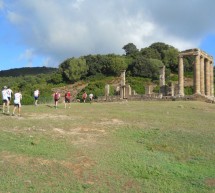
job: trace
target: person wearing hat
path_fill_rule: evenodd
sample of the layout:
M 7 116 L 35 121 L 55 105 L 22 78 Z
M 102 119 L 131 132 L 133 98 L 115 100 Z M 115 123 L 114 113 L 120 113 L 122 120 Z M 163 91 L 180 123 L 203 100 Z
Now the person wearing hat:
M 5 113 L 5 106 L 7 106 L 7 113 L 9 113 L 9 104 L 8 99 L 7 86 L 4 86 L 2 92 L 3 107 L 3 113 Z

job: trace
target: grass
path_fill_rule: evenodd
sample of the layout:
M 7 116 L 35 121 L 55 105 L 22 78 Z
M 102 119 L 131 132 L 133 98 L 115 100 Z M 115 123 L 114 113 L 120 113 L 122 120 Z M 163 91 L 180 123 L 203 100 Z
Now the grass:
M 22 106 L 22 117 L 0 114 L 0 189 L 0 193 L 8 192 L 15 193 L 42 192 L 46 193 L 95 192 L 126 192 L 163 193 L 208 193 L 215 192 L 215 144 L 214 140 L 215 134 L 215 126 L 214 122 L 215 112 L 215 105 L 201 102 L 184 102 L 180 101 L 164 102 L 140 101 L 142 102 L 98 103 L 73 103 L 70 109 L 64 109 L 63 103 L 55 110 L 52 105 Z

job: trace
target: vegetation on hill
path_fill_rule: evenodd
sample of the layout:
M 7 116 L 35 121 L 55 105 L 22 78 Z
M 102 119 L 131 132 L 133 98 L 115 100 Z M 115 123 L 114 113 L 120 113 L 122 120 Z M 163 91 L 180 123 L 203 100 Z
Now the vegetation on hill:
M 166 65 L 166 83 L 168 84 L 172 81 L 177 81 L 178 77 L 177 75 L 178 67 L 178 57 L 179 51 L 172 46 L 161 42 L 157 42 L 145 48 L 137 49 L 133 43 L 129 43 L 123 47 L 125 54 L 121 55 L 112 54 L 100 55 L 101 54 L 82 56 L 78 58 L 69 58 L 59 64 L 59 68 L 45 68 L 47 67 L 29 68 L 13 69 L 6 71 L 0 71 L 0 86 L 11 86 L 13 91 L 21 90 L 24 96 L 23 101 L 24 104 L 33 104 L 33 90 L 37 88 L 41 91 L 41 97 L 40 102 L 51 100 L 52 89 L 63 86 L 76 83 L 83 80 L 86 87 L 80 87 L 88 92 L 93 92 L 96 97 L 104 95 L 104 86 L 111 81 L 117 80 L 122 70 L 126 70 L 127 81 L 137 93 L 142 94 L 144 93 L 144 85 L 151 83 L 158 85 L 157 90 L 159 90 L 159 86 L 158 82 L 159 78 L 159 71 L 162 66 Z M 194 57 L 184 57 L 185 76 L 192 77 Z M 192 94 L 193 90 L 189 85 L 185 90 L 185 93 Z M 81 94 L 82 90 L 79 90 L 74 97 L 81 98 Z M 110 82 L 111 90 L 111 94 L 116 94 L 112 85 Z
M 37 75 L 42 73 L 45 74 L 49 74 L 53 72 L 55 72 L 59 69 L 55 68 L 45 67 L 24 67 L 22 68 L 17 68 L 13 69 L 5 70 L 0 71 L 0 77 L 7 77 L 11 76 L 14 77 L 30 75 Z

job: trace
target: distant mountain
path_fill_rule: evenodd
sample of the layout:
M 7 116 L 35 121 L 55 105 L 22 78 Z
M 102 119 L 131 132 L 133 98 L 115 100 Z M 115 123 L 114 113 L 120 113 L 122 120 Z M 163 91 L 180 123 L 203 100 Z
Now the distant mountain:
M 10 76 L 15 77 L 19 76 L 34 75 L 43 74 L 47 74 L 57 71 L 58 68 L 42 67 L 25 67 L 21 68 L 17 68 L 13 69 L 5 70 L 0 71 L 0 77 L 8 77 Z

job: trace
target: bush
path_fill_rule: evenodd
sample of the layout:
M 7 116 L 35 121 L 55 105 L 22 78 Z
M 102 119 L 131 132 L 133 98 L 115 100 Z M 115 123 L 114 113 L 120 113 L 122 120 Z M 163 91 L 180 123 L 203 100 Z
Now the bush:
M 170 77 L 170 81 L 178 81 L 178 75 L 176 74 L 172 74 Z
M 190 87 L 184 87 L 184 91 L 185 95 L 193 95 L 194 94 L 194 90 L 193 86 L 188 86 Z
M 22 99 L 21 103 L 24 105 L 30 105 L 34 104 L 34 97 L 31 95 L 27 95 L 29 94 L 25 93 L 23 94 L 22 95 Z
M 133 91 L 134 89 L 136 93 L 140 94 L 144 94 L 145 92 L 145 85 L 150 82 L 151 82 L 151 80 L 147 78 L 135 77 L 128 77 L 127 79 L 127 83 L 130 84 L 130 85 Z

